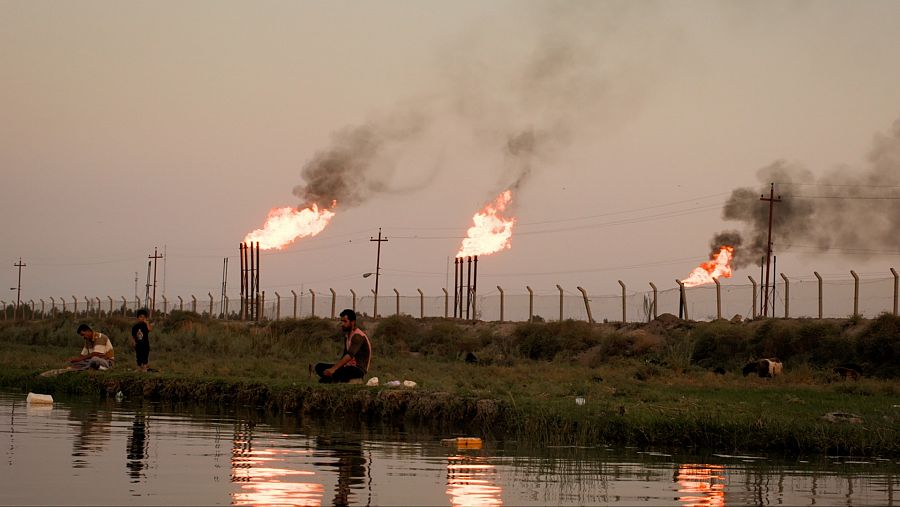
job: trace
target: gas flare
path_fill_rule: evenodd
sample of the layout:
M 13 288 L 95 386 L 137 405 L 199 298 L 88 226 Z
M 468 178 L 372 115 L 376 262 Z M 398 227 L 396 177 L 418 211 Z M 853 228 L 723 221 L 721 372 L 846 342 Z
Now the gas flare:
M 733 272 L 731 264 L 734 254 L 734 247 L 725 245 L 720 247 L 720 251 L 717 254 L 711 255 L 711 260 L 703 263 L 692 271 L 688 277 L 682 281 L 685 287 L 690 287 L 712 283 L 719 277 L 731 278 Z
M 314 204 L 310 207 L 300 210 L 290 207 L 274 208 L 270 210 L 263 227 L 245 235 L 244 242 L 259 242 L 259 248 L 263 250 L 276 249 L 282 249 L 297 239 L 317 235 L 326 227 L 335 213 L 327 209 L 320 209 Z M 337 204 L 333 201 L 332 208 Z
M 467 236 L 463 241 L 457 257 L 461 257 L 491 254 L 511 247 L 512 230 L 516 220 L 514 217 L 506 218 L 501 214 L 506 209 L 512 198 L 511 190 L 505 190 L 494 200 L 473 216 L 473 226 L 468 229 Z

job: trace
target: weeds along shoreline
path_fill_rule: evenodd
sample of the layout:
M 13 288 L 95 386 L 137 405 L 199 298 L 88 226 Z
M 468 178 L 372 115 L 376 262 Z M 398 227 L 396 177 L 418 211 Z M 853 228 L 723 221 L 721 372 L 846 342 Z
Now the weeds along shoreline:
M 341 339 L 336 322 L 318 318 L 255 324 L 209 320 L 195 314 L 175 313 L 158 321 L 151 337 L 151 364 L 161 373 L 141 374 L 132 371 L 133 353 L 127 348 L 130 318 L 88 319 L 88 323 L 113 337 L 119 363 L 113 370 L 40 377 L 39 372 L 59 366 L 82 345 L 74 330 L 80 321 L 65 316 L 40 322 L 0 322 L 0 386 L 57 395 L 125 396 L 178 403 L 247 406 L 274 413 L 341 418 L 398 425 L 418 424 L 436 433 L 518 441 L 530 445 L 627 445 L 734 452 L 900 456 L 900 384 L 897 380 L 900 322 L 896 317 L 818 321 L 772 319 L 750 322 L 686 322 L 665 317 L 644 325 L 590 324 L 575 321 L 509 324 L 392 317 L 360 324 L 372 337 L 375 354 L 371 375 L 385 380 L 414 379 L 420 386 L 412 389 L 347 385 L 318 385 L 308 372 L 308 364 L 337 357 Z M 785 375 L 775 378 L 744 377 L 739 371 L 747 359 L 777 356 L 785 362 Z M 862 380 L 846 380 L 833 374 L 834 367 L 851 361 L 864 371 Z

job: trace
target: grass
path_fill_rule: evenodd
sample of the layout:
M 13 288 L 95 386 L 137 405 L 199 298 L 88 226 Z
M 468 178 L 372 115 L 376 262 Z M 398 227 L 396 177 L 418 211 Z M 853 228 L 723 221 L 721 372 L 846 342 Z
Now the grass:
M 458 323 L 436 319 L 389 318 L 365 324 L 375 346 L 372 375 L 383 381 L 408 379 L 418 382 L 417 390 L 352 385 L 322 386 L 309 376 L 308 365 L 321 361 L 332 362 L 340 351 L 341 337 L 336 322 L 323 319 L 288 320 L 267 325 L 211 321 L 189 314 L 176 314 L 158 324 L 151 336 L 151 365 L 161 373 L 141 374 L 133 371 L 133 354 L 126 346 L 131 320 L 95 319 L 90 324 L 113 337 L 119 364 L 110 372 L 70 373 L 51 378 L 38 377 L 38 372 L 63 366 L 62 359 L 76 354 L 82 343 L 74 332 L 77 322 L 67 318 L 27 323 L 0 322 L 0 385 L 51 393 L 127 393 L 131 396 L 209 403 L 251 405 L 278 412 L 353 415 L 372 421 L 414 422 L 435 427 L 446 433 L 469 433 L 539 445 L 589 445 L 610 444 L 713 449 L 720 452 L 768 451 L 801 454 L 829 453 L 900 456 L 900 409 L 896 408 L 900 385 L 891 374 L 893 365 L 872 362 L 868 350 L 891 362 L 892 344 L 900 340 L 894 318 L 884 317 L 866 323 L 769 321 L 734 324 L 726 322 L 633 326 L 538 323 L 530 324 Z M 752 351 L 786 350 L 786 375 L 772 379 L 741 376 L 740 367 Z M 830 372 L 831 349 L 885 376 L 844 382 Z M 822 416 L 835 412 L 855 414 L 863 423 L 826 421 Z M 474 365 L 462 360 L 465 352 L 473 352 L 480 360 Z M 725 376 L 710 372 L 712 365 L 726 366 Z M 574 396 L 585 396 L 587 403 L 576 406 Z

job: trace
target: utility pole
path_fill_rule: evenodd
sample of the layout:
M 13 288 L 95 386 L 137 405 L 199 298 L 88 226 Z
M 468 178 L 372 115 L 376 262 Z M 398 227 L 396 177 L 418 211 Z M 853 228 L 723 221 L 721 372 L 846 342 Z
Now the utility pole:
M 764 288 L 764 309 L 762 313 L 765 317 L 768 315 L 769 294 L 770 280 L 770 267 L 772 251 L 772 235 L 774 211 L 774 204 L 782 201 L 780 196 L 774 197 L 774 182 L 770 184 L 770 194 L 767 199 L 764 194 L 760 196 L 760 200 L 769 202 L 769 212 L 768 237 L 766 259 L 766 270 Z
M 134 285 L 134 295 L 136 299 L 138 296 L 137 288 L 138 286 L 138 272 L 135 272 Z
M 153 290 L 150 309 L 149 308 L 150 318 L 152 318 L 155 310 L 155 300 L 157 281 L 157 260 L 164 257 L 159 255 L 158 254 L 157 246 L 154 249 L 154 253 L 152 256 L 148 256 L 148 259 L 152 259 L 153 265 Z
M 227 294 L 227 275 L 228 259 L 226 256 L 223 260 L 223 278 L 222 282 L 221 303 L 221 307 L 223 315 L 223 319 L 227 320 L 227 309 L 225 306 L 225 302 Z
M 381 243 L 389 241 L 387 237 L 382 238 L 382 230 L 380 227 L 377 239 L 370 237 L 370 241 L 377 242 L 377 256 L 376 261 L 375 284 L 374 300 L 373 317 L 378 318 L 377 306 L 378 300 L 378 294 L 380 270 L 380 255 Z
M 16 320 L 18 315 L 18 309 L 20 305 L 21 289 L 21 276 L 22 268 L 27 266 L 22 261 L 20 257 L 18 261 L 19 262 L 13 265 L 18 268 L 17 298 L 16 303 L 14 314 L 14 320 Z
M 150 298 L 151 276 L 151 269 L 152 261 L 148 261 L 147 273 L 145 287 L 145 295 L 144 302 L 143 306 L 149 309 Z

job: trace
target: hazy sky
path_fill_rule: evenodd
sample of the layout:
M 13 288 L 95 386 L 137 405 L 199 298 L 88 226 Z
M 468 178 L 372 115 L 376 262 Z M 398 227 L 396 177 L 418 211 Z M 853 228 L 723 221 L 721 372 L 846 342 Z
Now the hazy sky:
M 223 257 L 230 257 L 229 294 L 238 294 L 238 244 L 248 232 L 261 226 L 270 207 L 302 205 L 303 168 L 362 128 L 384 141 L 365 159 L 358 200 L 343 206 L 323 233 L 262 257 L 261 288 L 286 294 L 295 289 L 368 293 L 374 279 L 360 276 L 375 269 L 375 244 L 368 240 L 382 228 L 389 239 L 382 249 L 382 291 L 439 293 L 474 212 L 515 183 L 512 212 L 517 218 L 511 249 L 480 259 L 478 287 L 553 293 L 558 282 L 573 292 L 577 284 L 596 294 L 618 294 L 620 278 L 633 290 L 646 290 L 648 280 L 667 288 L 707 257 L 713 234 L 744 225 L 723 219 L 723 206 L 735 188 L 750 187 L 758 194 L 768 181 L 759 171 L 779 162 L 808 171 L 797 183 L 820 183 L 836 173 L 866 183 L 877 147 L 889 155 L 877 162 L 884 179 L 859 190 L 882 198 L 900 195 L 900 79 L 900 1 L 659 2 L 389 1 L 140 2 L 0 0 L 0 161 L 4 300 L 15 299 L 16 260 L 23 259 L 23 298 L 134 296 L 135 272 L 142 287 L 153 248 L 165 249 L 165 293 L 170 297 L 220 293 Z M 848 277 L 850 268 L 866 276 L 889 276 L 889 267 L 900 267 L 900 248 L 833 240 L 822 254 L 806 245 L 778 250 L 778 269 L 790 275 Z M 859 225 L 900 223 L 898 200 L 883 200 Z M 751 266 L 726 283 L 743 283 L 759 269 Z M 808 185 L 802 192 L 823 197 L 834 188 Z M 524 138 L 528 150 L 512 149 Z

